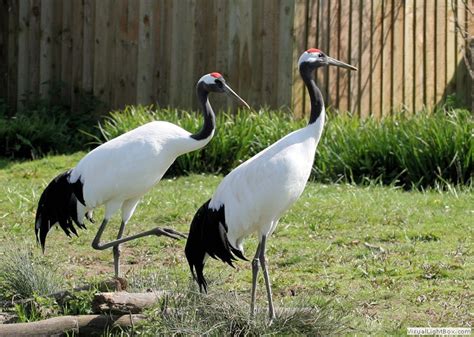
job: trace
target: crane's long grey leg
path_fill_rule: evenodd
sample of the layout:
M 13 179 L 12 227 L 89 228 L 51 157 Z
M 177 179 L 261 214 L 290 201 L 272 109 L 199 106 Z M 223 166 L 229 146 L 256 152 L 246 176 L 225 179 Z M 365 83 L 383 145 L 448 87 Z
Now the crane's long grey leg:
M 255 255 L 252 261 L 252 280 L 251 301 L 250 317 L 253 318 L 255 314 L 256 292 L 257 283 L 257 279 L 259 267 L 259 257 L 260 255 L 261 243 L 259 242 Z
M 92 247 L 97 250 L 104 250 L 114 246 L 114 260 L 115 273 L 118 278 L 120 271 L 119 263 L 120 255 L 120 249 L 115 249 L 117 247 L 121 244 L 141 237 L 152 235 L 161 236 L 166 236 L 178 240 L 182 238 L 186 238 L 186 236 L 178 232 L 171 229 L 165 228 L 161 228 L 157 227 L 151 230 L 127 237 L 121 238 L 122 237 L 125 225 L 123 221 L 119 230 L 118 239 L 110 242 L 101 244 L 100 241 L 102 235 L 108 222 L 108 219 L 104 218 L 103 222 L 102 222 L 92 243 Z
M 263 235 L 261 241 L 261 248 L 259 258 L 263 273 L 266 287 L 268 300 L 269 312 L 270 324 L 275 318 L 275 313 L 273 303 L 271 287 L 269 276 L 267 268 L 267 264 L 265 256 L 266 242 L 266 235 Z
M 116 278 L 120 277 L 120 258 L 121 252 L 120 245 L 117 245 L 113 247 L 114 266 L 115 274 Z M 117 237 L 117 241 L 118 240 L 122 238 L 126 223 L 122 220 Z
M 108 222 L 104 221 L 99 229 L 96 236 L 93 241 L 92 246 L 94 249 L 101 250 L 116 246 L 129 241 L 134 240 L 141 237 L 153 235 L 160 236 L 166 236 L 178 240 L 182 238 L 186 238 L 187 236 L 178 232 L 173 230 L 174 229 L 155 227 L 157 228 L 140 233 L 134 235 L 119 239 L 103 244 L 100 243 L 100 238 L 103 231 L 102 226 Z

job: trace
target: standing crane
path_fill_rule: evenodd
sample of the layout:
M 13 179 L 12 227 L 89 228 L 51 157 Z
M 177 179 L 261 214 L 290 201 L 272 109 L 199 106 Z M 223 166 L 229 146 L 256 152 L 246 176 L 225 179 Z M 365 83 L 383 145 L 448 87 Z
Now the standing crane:
M 315 152 L 322 133 L 325 120 L 325 109 L 322 95 L 314 80 L 314 73 L 317 68 L 331 65 L 353 70 L 357 68 L 328 56 L 319 50 L 311 47 L 301 55 L 298 63 L 300 74 L 308 90 L 311 102 L 311 113 L 308 125 L 289 134 L 237 167 L 224 178 L 210 200 L 200 207 L 192 221 L 185 249 L 185 253 L 193 276 L 199 286 L 201 292 L 207 292 L 207 283 L 203 274 L 203 269 L 208 256 L 221 260 L 232 266 L 237 258 L 246 259 L 243 254 L 243 240 L 253 233 L 257 232 L 259 243 L 252 264 L 251 316 L 255 314 L 256 288 L 259 263 L 262 269 L 266 287 L 268 302 L 270 321 L 275 318 L 270 282 L 265 255 L 267 239 L 275 229 L 282 215 L 301 195 L 309 178 L 314 160 Z
M 157 184 L 170 166 L 178 156 L 202 148 L 212 139 L 215 129 L 215 115 L 208 99 L 209 92 L 226 93 L 238 100 L 248 108 L 247 103 L 230 88 L 221 74 L 214 72 L 203 76 L 197 83 L 196 91 L 204 116 L 204 123 L 200 131 L 193 134 L 174 124 L 164 121 L 153 121 L 119 136 L 99 146 L 83 157 L 75 167 L 59 175 L 51 181 L 41 195 L 36 212 L 35 228 L 36 238 L 41 244 L 44 252 L 46 237 L 53 224 L 59 223 L 66 235 L 77 234 L 74 224 L 79 228 L 85 228 L 84 217 L 92 221 L 92 210 L 105 204 L 105 216 L 92 243 L 93 249 L 102 250 L 113 247 L 115 276 L 120 277 L 120 244 L 132 240 L 149 235 L 166 236 L 175 239 L 185 236 L 171 229 L 158 227 L 129 237 L 122 238 L 125 227 L 134 212 L 141 197 Z M 118 209 L 121 209 L 121 223 L 116 240 L 106 243 L 101 243 L 101 237 L 109 220 Z

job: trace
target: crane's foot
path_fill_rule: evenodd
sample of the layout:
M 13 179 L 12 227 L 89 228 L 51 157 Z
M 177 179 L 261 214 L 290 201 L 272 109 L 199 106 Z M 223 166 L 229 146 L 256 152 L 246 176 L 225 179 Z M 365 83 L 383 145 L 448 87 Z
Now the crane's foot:
M 276 316 L 274 315 L 272 316 L 270 316 L 268 324 L 268 326 L 271 326 L 275 320 L 276 318 Z
M 187 238 L 187 236 L 186 235 L 169 228 L 165 228 L 155 227 L 157 228 L 153 229 L 155 235 L 160 236 L 166 236 L 175 239 L 175 240 L 179 240 L 183 238 Z
M 92 216 L 92 213 L 91 212 L 87 212 L 85 216 L 88 221 L 94 224 L 95 222 L 95 221 Z

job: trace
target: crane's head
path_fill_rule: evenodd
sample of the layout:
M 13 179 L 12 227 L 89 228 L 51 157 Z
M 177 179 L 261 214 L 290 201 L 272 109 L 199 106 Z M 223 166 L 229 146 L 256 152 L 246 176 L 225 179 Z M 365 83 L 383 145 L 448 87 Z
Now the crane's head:
M 300 57 L 298 63 L 300 70 L 306 69 L 312 71 L 317 68 L 331 65 L 357 71 L 358 69 L 353 66 L 328 56 L 318 49 L 314 48 L 310 48 L 303 53 Z
M 249 105 L 227 84 L 224 78 L 220 73 L 216 72 L 212 72 L 201 77 L 197 84 L 198 88 L 203 88 L 206 92 L 225 93 L 234 98 L 241 103 L 246 107 L 250 109 Z

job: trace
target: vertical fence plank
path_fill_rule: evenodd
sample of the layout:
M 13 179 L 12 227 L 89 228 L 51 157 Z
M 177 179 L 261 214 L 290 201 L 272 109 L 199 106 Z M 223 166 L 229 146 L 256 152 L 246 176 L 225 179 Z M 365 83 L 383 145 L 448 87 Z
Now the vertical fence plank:
M 41 84 L 40 89 L 40 93 L 43 98 L 47 97 L 50 91 L 53 71 L 53 17 L 54 13 L 53 9 L 54 4 L 53 0 L 41 0 L 41 17 L 40 21 L 41 23 L 40 30 L 41 28 L 40 47 L 40 78 L 39 80 Z
M 104 102 L 108 106 L 110 106 L 110 102 L 108 101 L 109 93 L 107 90 L 108 74 L 108 67 L 110 55 L 108 45 L 110 20 L 109 15 L 109 0 L 95 1 L 95 29 L 94 27 L 95 35 L 94 58 L 94 70 L 93 91 L 94 95 Z
M 306 48 L 306 10 L 307 2 L 304 0 L 296 0 L 294 9 L 293 30 L 294 34 L 293 53 L 293 58 L 292 67 L 293 71 L 292 78 L 292 109 L 295 116 L 299 117 L 303 117 L 305 113 L 304 106 L 304 97 L 305 99 L 304 85 L 300 77 L 298 67 L 298 59 L 301 54 Z
M 363 18 L 361 17 L 362 5 L 361 1 L 352 1 L 350 4 L 350 12 L 347 14 L 351 16 L 350 27 L 350 42 L 347 62 L 359 68 L 357 72 L 353 71 L 349 71 L 349 82 L 348 105 L 348 110 L 355 115 L 360 115 L 360 104 L 362 95 L 360 86 L 361 82 L 360 79 L 362 70 L 361 67 L 361 45 L 360 47 L 361 39 L 361 21 Z
M 456 61 L 456 49 L 455 38 L 456 34 L 455 17 L 452 6 L 452 0 L 447 0 L 447 25 L 446 48 L 446 79 L 448 91 L 452 92 L 455 88 L 455 81 L 454 77 L 457 64 Z
M 81 0 L 74 0 L 72 3 L 72 9 L 73 13 L 71 30 L 72 46 L 72 56 L 71 60 L 72 66 L 72 79 L 71 84 L 72 90 L 71 94 L 72 108 L 75 110 L 81 108 L 79 98 L 81 94 L 80 92 L 83 87 L 83 66 L 84 56 L 83 51 L 84 37 L 83 33 L 84 15 L 84 2 Z
M 93 0 L 84 0 L 84 5 L 83 10 L 84 12 L 82 26 L 83 24 L 83 52 L 82 56 L 83 60 L 82 69 L 82 86 L 85 91 L 90 92 L 93 90 L 94 66 L 94 60 L 95 32 L 94 30 L 95 26 L 95 5 Z
M 383 67 L 383 41 L 384 43 L 383 34 L 383 9 L 382 2 L 377 1 L 373 1 L 372 14 L 372 48 L 371 57 L 372 79 L 372 89 L 371 98 L 372 116 L 381 117 L 383 109 L 382 102 L 383 104 L 382 97 L 384 90 L 385 84 L 383 80 L 383 75 L 382 71 Z
M 29 91 L 29 80 L 28 82 L 29 74 L 28 52 L 29 44 L 28 37 L 29 29 L 28 31 L 29 23 L 29 0 L 19 0 L 19 13 L 18 36 L 18 63 L 17 76 L 18 80 L 17 85 L 17 104 L 20 108 L 21 104 L 21 101 L 26 93 Z
M 121 29 L 125 29 L 125 34 L 123 34 L 121 39 L 122 57 L 131 65 L 122 70 L 122 76 L 124 87 L 123 89 L 125 96 L 119 104 L 134 104 L 137 102 L 138 88 L 137 83 L 138 53 L 140 22 L 140 6 L 136 6 L 136 1 L 128 0 L 127 3 L 127 7 L 122 9 L 127 12 L 126 21 L 121 24 Z M 154 62 L 157 63 L 162 62 L 161 57 L 157 57 Z M 159 88 L 157 88 L 157 101 L 160 102 L 158 96 Z M 162 2 L 158 3 L 161 7 Z
M 112 35 L 110 39 L 111 45 L 111 52 L 113 56 L 110 61 L 111 71 L 109 78 L 112 83 L 112 90 L 110 98 L 110 104 L 111 110 L 125 106 L 126 93 L 128 88 L 126 88 L 127 82 L 125 78 L 126 71 L 123 66 L 127 61 L 125 57 L 126 38 L 128 25 L 128 0 L 117 0 L 112 9 L 111 31 Z
M 340 6 L 341 4 L 339 0 L 329 2 L 328 9 L 328 38 L 329 36 L 327 54 L 333 57 L 338 58 L 338 54 L 340 43 L 340 38 L 339 34 L 340 30 Z M 326 81 L 327 94 L 326 105 L 337 109 L 338 99 L 338 75 L 339 71 L 338 67 L 329 66 Z
M 414 30 L 415 33 L 414 38 L 414 61 L 413 65 L 414 69 L 414 85 L 413 90 L 414 94 L 413 96 L 414 104 L 414 114 L 422 109 L 424 102 L 424 55 L 423 51 L 424 49 L 424 34 L 423 30 L 424 6 L 424 0 L 415 0 L 414 13 L 415 11 Z
M 415 35 L 414 24 L 415 16 L 414 9 L 415 9 L 413 1 L 408 1 L 405 3 L 404 38 L 404 46 L 403 50 L 404 56 L 404 73 L 403 71 L 404 80 L 403 101 L 407 111 L 411 112 L 415 112 L 414 101 L 414 97 L 415 93 L 414 88 L 414 71 L 415 49 L 414 37 Z
M 359 91 L 358 93 L 360 102 L 359 106 L 359 116 L 366 117 L 370 115 L 372 110 L 371 101 L 371 94 L 372 90 L 371 79 L 372 70 L 371 53 L 371 37 L 372 25 L 371 21 L 372 5 L 371 1 L 360 0 L 358 5 L 360 18 L 360 25 L 359 38 L 360 36 L 359 48 L 360 62 L 358 66 L 360 75 L 359 76 Z
M 442 101 L 446 84 L 446 71 L 445 67 L 446 61 L 446 30 L 447 26 L 446 15 L 446 0 L 437 0 L 435 4 L 436 8 L 435 14 L 436 16 L 436 26 L 435 43 L 436 49 L 435 53 L 436 61 L 435 67 L 436 75 L 435 104 L 438 104 Z
M 73 21 L 72 1 L 66 1 L 63 3 L 62 14 L 61 46 L 61 80 L 63 84 L 62 91 L 62 97 L 66 103 L 71 103 L 72 74 L 72 29 Z
M 39 0 L 30 0 L 29 7 L 29 16 L 28 39 L 28 48 L 27 55 L 28 53 L 29 72 L 28 76 L 29 86 L 29 92 L 35 97 L 39 96 L 40 78 L 40 19 L 41 15 L 40 10 L 41 8 Z
M 0 98 L 6 101 L 8 94 L 8 57 L 9 49 L 8 51 L 9 29 L 9 1 L 5 0 L 0 0 Z
M 201 2 L 195 8 L 195 12 L 192 17 L 194 21 L 193 39 L 194 47 L 192 56 L 195 60 L 192 72 L 194 82 L 204 74 L 215 70 L 210 70 L 211 66 L 211 56 L 216 48 L 215 43 L 216 40 L 215 31 L 210 31 L 209 26 L 216 18 L 213 14 L 213 4 L 210 2 Z M 194 92 L 189 92 L 192 98 L 193 106 L 196 107 L 198 100 Z
M 292 60 L 293 56 L 292 49 L 287 47 L 291 45 L 292 39 L 293 14 L 294 8 L 292 0 L 280 0 L 278 24 L 279 28 L 278 37 L 278 44 L 279 48 L 278 53 L 278 60 L 276 73 L 278 77 L 277 81 L 278 87 L 276 106 L 281 107 L 285 106 L 290 108 L 291 104 L 292 68 Z M 250 61 L 248 65 L 250 67 Z
M 405 12 L 404 7 L 404 2 L 401 0 L 394 0 L 393 3 L 392 17 L 393 27 L 392 52 L 392 62 L 391 66 L 392 80 L 391 107 L 392 112 L 397 112 L 401 111 L 403 107 L 404 73 L 405 66 L 404 61 L 405 61 L 404 54 L 404 26 L 405 22 L 404 17 Z
M 19 20 L 19 0 L 8 0 L 7 4 L 8 6 L 8 70 L 8 95 L 7 99 L 9 107 L 13 111 L 15 111 L 17 107 L 18 93 L 18 68 L 19 40 L 18 36 Z
M 276 86 L 276 82 L 274 62 L 263 56 L 261 65 L 262 69 L 262 88 L 261 103 L 264 105 L 275 106 L 275 96 L 273 93 L 277 93 Z M 267 51 L 274 50 L 275 42 L 275 10 L 276 2 L 269 0 L 263 0 L 263 22 L 262 33 L 264 38 L 262 41 L 263 52 Z
M 239 51 L 240 59 L 238 67 L 239 75 L 238 77 L 232 76 L 230 80 L 238 79 L 238 86 L 239 94 L 246 99 L 250 98 L 254 89 L 252 85 L 248 85 L 252 82 L 253 73 L 252 72 L 252 55 L 254 46 L 254 42 L 252 38 L 253 30 L 253 10 L 252 1 L 240 1 L 239 6 L 241 30 L 240 47 Z M 231 103 L 235 106 L 241 106 L 234 99 Z M 252 101 L 256 103 L 256 100 Z
M 392 55 L 393 35 L 393 15 L 392 1 L 386 1 L 382 3 L 382 52 L 381 56 L 382 60 L 382 71 L 380 80 L 382 84 L 381 103 L 381 111 L 382 117 L 391 113 L 392 95 L 392 87 L 393 75 L 392 71 L 393 59 Z
M 148 104 L 153 101 L 152 82 L 150 71 L 153 65 L 154 42 L 152 38 L 153 28 L 152 7 L 152 3 L 147 0 L 140 0 L 139 15 L 139 29 L 137 69 L 137 103 L 142 104 Z
M 171 51 L 170 70 L 171 68 L 170 84 L 170 104 L 175 107 L 184 108 L 192 106 L 192 95 L 194 95 L 194 81 L 192 72 L 194 60 L 189 56 L 192 52 L 194 35 L 192 33 L 194 20 L 192 19 L 194 12 L 195 0 L 184 2 L 178 1 L 173 4 L 173 14 Z
M 456 74 L 456 93 L 459 97 L 461 101 L 467 103 L 467 96 L 471 94 L 467 92 L 467 72 L 466 65 L 464 59 L 464 53 L 467 45 L 463 35 L 467 33 L 465 29 L 466 29 L 466 5 L 463 0 L 453 0 L 456 4 L 457 17 L 458 25 L 457 32 L 455 37 L 456 41 L 456 63 L 457 67 Z
M 228 39 L 226 42 L 225 48 L 227 52 L 227 70 L 229 81 L 235 83 L 236 89 L 239 89 L 240 75 L 240 61 L 241 53 L 240 53 L 242 38 L 241 30 L 247 30 L 249 27 L 243 28 L 241 20 L 243 15 L 243 7 L 239 5 L 242 1 L 237 1 L 233 0 L 228 2 L 228 9 L 229 13 L 233 13 L 233 15 L 229 15 L 228 20 Z M 227 97 L 226 106 L 230 108 L 233 104 L 231 98 Z
M 170 0 L 160 0 L 161 9 L 159 18 L 160 22 L 160 39 L 158 57 L 157 59 L 159 71 L 159 80 L 157 84 L 158 98 L 158 105 L 165 106 L 170 104 L 169 98 L 170 94 L 169 87 L 170 79 L 171 47 L 172 25 L 173 15 L 172 17 L 174 1 Z
M 424 38 L 424 52 L 425 58 L 424 67 L 424 78 L 425 94 L 424 103 L 426 107 L 432 107 L 436 102 L 435 86 L 436 80 L 435 74 L 437 70 L 435 66 L 435 52 L 437 51 L 435 29 L 436 25 L 435 16 L 436 7 L 434 1 L 425 1 L 424 13 L 425 11 L 424 20 L 425 25 L 424 30 L 425 33 Z
M 337 57 L 344 62 L 350 62 L 352 47 L 352 36 L 351 31 L 353 18 L 351 15 L 351 9 L 352 1 L 341 1 L 339 11 L 339 39 L 340 43 Z M 338 98 L 337 109 L 342 112 L 346 112 L 350 110 L 350 93 L 352 82 L 351 71 L 343 68 L 337 68 L 337 88 Z

